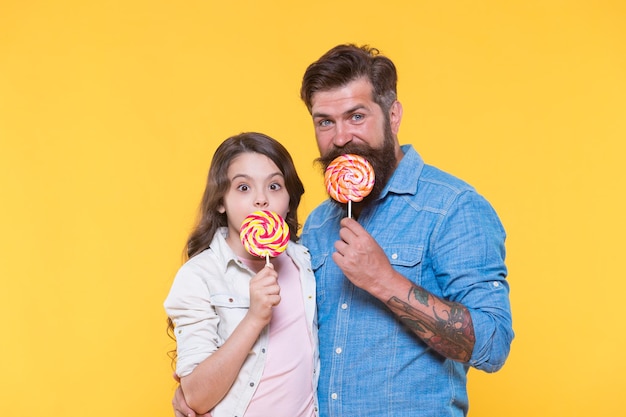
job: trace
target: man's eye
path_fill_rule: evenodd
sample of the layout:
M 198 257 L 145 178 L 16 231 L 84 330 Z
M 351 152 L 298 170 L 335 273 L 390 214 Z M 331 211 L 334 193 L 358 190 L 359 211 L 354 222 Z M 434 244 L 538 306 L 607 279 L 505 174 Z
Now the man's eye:
M 321 127 L 327 127 L 331 125 L 333 123 L 330 120 L 326 119 L 318 122 L 318 125 Z
M 360 120 L 364 119 L 364 115 L 362 114 L 354 114 L 352 117 L 353 120 L 356 121 L 362 121 Z

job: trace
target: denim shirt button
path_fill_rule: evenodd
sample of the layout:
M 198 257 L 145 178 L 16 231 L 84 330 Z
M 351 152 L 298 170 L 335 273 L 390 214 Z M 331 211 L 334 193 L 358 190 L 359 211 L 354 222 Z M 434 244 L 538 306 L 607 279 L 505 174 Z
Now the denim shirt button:
M 338 349 L 337 347 L 335 351 L 337 354 L 341 354 L 342 352 L 342 348 L 338 347 Z
M 396 253 L 395 253 L 391 255 L 391 258 L 395 260 L 398 258 L 398 254 Z
M 332 399 L 335 400 L 339 397 L 338 396 L 336 393 L 332 393 L 331 396 Z
M 341 306 L 341 309 L 346 310 L 348 307 L 347 303 L 343 303 Z

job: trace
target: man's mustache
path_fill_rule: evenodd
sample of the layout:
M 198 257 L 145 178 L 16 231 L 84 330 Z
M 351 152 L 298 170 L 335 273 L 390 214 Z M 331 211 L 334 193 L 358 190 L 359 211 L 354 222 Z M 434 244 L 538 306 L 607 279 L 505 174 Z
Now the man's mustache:
M 316 163 L 320 164 L 322 169 L 325 170 L 332 161 L 336 158 L 342 155 L 347 154 L 353 154 L 361 156 L 367 159 L 375 150 L 369 146 L 361 145 L 355 145 L 349 143 L 342 147 L 338 147 L 334 145 L 323 155 L 314 160 Z

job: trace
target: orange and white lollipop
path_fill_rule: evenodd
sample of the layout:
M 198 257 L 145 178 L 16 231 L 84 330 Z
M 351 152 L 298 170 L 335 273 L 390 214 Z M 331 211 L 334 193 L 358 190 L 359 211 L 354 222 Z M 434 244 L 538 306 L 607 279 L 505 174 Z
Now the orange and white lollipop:
M 324 179 L 328 194 L 337 201 L 343 203 L 348 203 L 348 217 L 351 217 L 351 202 L 360 202 L 370 193 L 374 185 L 375 177 L 374 170 L 368 161 L 364 158 L 358 155 L 352 154 L 344 154 L 334 159 L 328 166 L 326 170 Z
M 270 263 L 269 258 L 277 256 L 286 250 L 290 235 L 288 225 L 281 216 L 274 212 L 266 210 L 261 211 L 256 211 L 247 216 L 242 223 L 240 230 L 240 238 L 246 250 L 253 255 L 266 258 L 266 264 Z

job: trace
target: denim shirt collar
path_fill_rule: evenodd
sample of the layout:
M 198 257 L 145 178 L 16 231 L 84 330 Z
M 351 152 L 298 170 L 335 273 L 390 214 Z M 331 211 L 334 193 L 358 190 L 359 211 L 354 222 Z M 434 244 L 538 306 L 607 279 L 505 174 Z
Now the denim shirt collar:
M 406 194 L 415 195 L 417 192 L 419 178 L 424 166 L 424 163 L 421 157 L 411 145 L 402 145 L 401 149 L 404 155 L 387 184 L 380 195 L 379 199 L 384 199 L 388 193 L 401 194 Z

